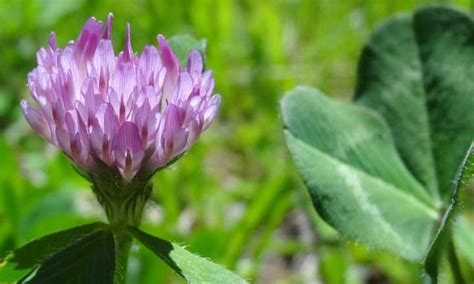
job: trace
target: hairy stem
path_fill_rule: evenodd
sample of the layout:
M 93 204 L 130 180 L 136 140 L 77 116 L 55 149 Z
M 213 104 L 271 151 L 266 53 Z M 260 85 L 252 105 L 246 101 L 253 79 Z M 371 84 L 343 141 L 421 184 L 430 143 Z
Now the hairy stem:
M 130 234 L 119 228 L 118 230 L 114 232 L 115 244 L 116 257 L 115 261 L 116 265 L 114 276 L 114 284 L 121 284 L 126 283 L 127 279 L 127 273 L 129 253 L 132 245 L 133 240 Z
M 133 239 L 126 229 L 129 227 L 137 227 L 140 225 L 144 208 L 151 195 L 152 187 L 149 176 L 145 176 L 138 174 L 131 180 L 124 180 L 119 172 L 103 164 L 94 174 L 89 174 L 88 178 L 92 184 L 92 189 L 98 201 L 103 208 L 113 232 L 115 244 L 115 262 L 114 283 L 119 284 L 126 283 L 127 279 L 127 270 L 129 254 L 132 245 Z

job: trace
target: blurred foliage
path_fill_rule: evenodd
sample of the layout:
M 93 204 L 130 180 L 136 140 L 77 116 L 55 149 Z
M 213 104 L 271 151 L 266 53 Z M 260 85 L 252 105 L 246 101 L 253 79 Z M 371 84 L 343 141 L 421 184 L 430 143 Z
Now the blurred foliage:
M 282 0 L 278 1 L 184 0 L 95 1 L 91 0 L 0 0 L 0 119 L 0 255 L 32 239 L 54 231 L 105 218 L 86 183 L 76 174 L 65 157 L 32 133 L 19 112 L 19 99 L 29 97 L 26 85 L 26 74 L 35 67 L 35 51 L 46 45 L 49 32 L 55 30 L 60 46 L 77 36 L 85 20 L 91 15 L 104 20 L 109 10 L 115 14 L 113 38 L 116 46 L 123 44 L 126 21 L 131 23 L 133 48 L 139 53 L 146 43 L 156 43 L 156 35 L 190 34 L 207 42 L 206 66 L 214 70 L 217 92 L 222 94 L 223 102 L 218 119 L 211 128 L 189 152 L 172 168 L 156 174 L 153 203 L 148 206 L 143 227 L 148 232 L 187 245 L 190 250 L 225 265 L 255 283 L 306 283 L 318 281 L 330 283 L 417 283 L 422 281 L 422 267 L 342 239 L 315 215 L 285 148 L 278 110 L 278 102 L 283 93 L 298 84 L 317 86 L 323 91 L 348 100 L 352 97 L 357 61 L 362 45 L 376 25 L 395 13 L 411 11 L 421 5 L 441 2 L 467 10 L 472 8 L 472 1 L 423 1 L 405 0 L 387 1 Z M 130 262 L 130 283 L 181 283 L 178 276 L 146 250 L 135 245 Z

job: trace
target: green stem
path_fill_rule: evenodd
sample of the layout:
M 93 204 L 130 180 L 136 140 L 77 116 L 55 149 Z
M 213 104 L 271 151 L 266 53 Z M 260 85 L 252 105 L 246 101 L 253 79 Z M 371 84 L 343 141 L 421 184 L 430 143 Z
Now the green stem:
M 130 234 L 120 229 L 115 232 L 114 233 L 115 242 L 116 258 L 115 260 L 116 266 L 114 278 L 114 284 L 122 284 L 127 282 L 127 275 L 128 261 L 130 249 L 132 245 L 133 240 Z
M 120 173 L 104 164 L 98 167 L 98 171 L 88 177 L 92 184 L 92 189 L 105 212 L 110 225 L 112 229 L 115 243 L 115 261 L 114 284 L 122 284 L 127 282 L 127 270 L 129 254 L 133 240 L 132 236 L 127 232 L 127 227 L 137 227 L 140 225 L 144 208 L 151 194 L 152 186 L 149 176 L 144 176 L 139 173 L 131 180 L 124 180 Z

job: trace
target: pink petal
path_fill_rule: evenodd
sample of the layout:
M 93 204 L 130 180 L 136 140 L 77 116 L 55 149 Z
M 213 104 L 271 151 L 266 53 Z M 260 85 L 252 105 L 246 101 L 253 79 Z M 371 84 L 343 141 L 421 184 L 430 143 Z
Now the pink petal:
M 111 13 L 109 13 L 107 19 L 107 23 L 106 23 L 102 38 L 105 39 L 110 40 L 111 38 L 112 27 L 113 21 L 113 14 Z
M 100 126 L 97 124 L 95 124 L 90 127 L 90 133 L 91 145 L 95 152 L 97 156 L 101 157 L 101 153 L 104 135 L 102 130 Z
M 22 100 L 21 103 L 22 110 L 25 117 L 30 126 L 36 131 L 39 135 L 48 140 L 51 140 L 51 137 L 48 124 L 43 115 L 33 108 L 24 100 Z
M 126 180 L 130 180 L 137 172 L 144 156 L 144 150 L 142 146 L 139 134 L 139 130 L 135 124 L 130 122 L 124 122 L 120 128 L 114 142 L 114 151 L 118 168 L 122 175 Z
M 162 35 L 158 35 L 158 40 L 160 48 L 162 61 L 164 66 L 166 69 L 166 75 L 164 80 L 163 93 L 163 99 L 166 103 L 173 93 L 177 82 L 180 70 L 180 66 L 178 58 L 176 56 L 170 48 L 166 40 Z
M 197 73 L 201 74 L 203 69 L 203 63 L 202 56 L 200 52 L 196 50 L 190 50 L 188 55 L 188 59 L 186 68 L 187 72 L 192 73 Z
M 104 132 L 108 134 L 109 137 L 114 137 L 119 127 L 119 121 L 116 115 L 112 106 L 112 105 L 107 103 L 104 115 Z
M 111 41 L 109 40 L 101 40 L 98 44 L 97 49 L 94 55 L 93 60 L 93 65 L 97 72 L 108 72 L 108 73 L 112 72 L 115 64 L 115 56 L 113 46 Z
M 182 120 L 181 113 L 178 107 L 172 104 L 171 104 L 169 105 L 168 105 L 165 111 L 165 122 L 164 131 L 163 135 L 168 136 L 172 136 L 168 133 L 176 132 L 180 129 L 182 124 Z
M 178 59 L 169 46 L 169 45 L 164 36 L 160 34 L 157 38 L 159 43 L 163 65 L 171 72 L 173 73 L 174 72 L 178 73 L 180 70 L 180 64 Z
M 171 160 L 175 156 L 181 153 L 185 150 L 186 143 L 188 139 L 188 132 L 183 129 L 182 129 L 173 135 L 172 144 Z
M 98 22 L 92 17 L 87 21 L 82 30 L 80 34 L 74 47 L 74 51 L 77 59 L 81 62 L 90 58 L 93 56 L 98 43 L 101 37 L 100 34 L 102 27 L 102 22 L 98 21 Z
M 181 101 L 187 100 L 190 96 L 192 91 L 193 91 L 193 81 L 189 73 L 182 72 L 179 76 L 178 82 L 175 91 L 175 93 L 171 101 L 173 103 L 177 103 Z
M 51 32 L 49 38 L 49 45 L 51 49 L 55 50 L 57 47 L 56 40 L 56 36 L 54 32 Z
M 74 117 L 73 116 L 73 111 L 68 111 L 65 116 L 65 122 L 67 129 L 68 132 L 71 133 L 75 133 L 77 132 L 76 129 L 77 128 L 76 125 L 77 124 Z
M 136 85 L 136 75 L 133 64 L 129 62 L 119 59 L 117 63 L 116 71 L 110 83 L 110 85 L 118 95 L 126 100 L 128 100 L 132 92 Z
M 125 44 L 124 55 L 123 59 L 127 61 L 132 61 L 135 57 L 132 47 L 131 42 L 130 24 L 128 23 L 127 23 L 125 39 Z
M 157 78 L 161 68 L 161 60 L 159 56 L 158 51 L 155 46 L 147 45 L 143 50 L 142 54 L 138 61 L 138 65 L 140 84 L 143 86 L 151 85 L 152 86 L 158 85 Z
M 141 146 L 141 142 L 139 132 L 137 125 L 131 122 L 126 121 L 121 125 L 115 138 L 114 145 L 114 149 L 121 152 L 125 152 L 126 150 L 130 150 L 133 152 L 143 151 Z
M 201 89 L 201 95 L 204 96 L 209 96 L 211 95 L 214 88 L 214 81 L 213 77 L 212 72 L 211 70 L 207 70 L 202 74 Z
M 63 129 L 58 127 L 55 132 L 58 144 L 61 149 L 69 156 L 71 156 L 71 147 L 70 149 L 71 143 L 71 138 L 69 133 L 68 133 Z
M 217 113 L 218 108 L 220 104 L 220 99 L 221 101 L 220 95 L 216 95 L 212 97 L 211 103 L 209 107 L 205 109 L 203 116 L 204 116 L 204 125 L 203 129 L 206 130 L 210 125 L 210 124 L 214 119 Z

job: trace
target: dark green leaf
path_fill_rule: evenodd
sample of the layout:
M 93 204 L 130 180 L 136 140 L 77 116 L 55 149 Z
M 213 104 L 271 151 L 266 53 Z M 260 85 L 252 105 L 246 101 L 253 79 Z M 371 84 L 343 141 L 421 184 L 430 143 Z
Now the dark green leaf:
M 169 44 L 173 51 L 177 56 L 180 61 L 181 66 L 185 66 L 187 61 L 188 52 L 192 49 L 195 49 L 201 52 L 201 54 L 204 54 L 206 47 L 206 40 L 198 40 L 189 35 L 185 34 L 186 35 L 178 35 L 174 36 L 169 39 Z
M 190 252 L 178 245 L 145 233 L 131 226 L 128 231 L 145 246 L 152 251 L 171 267 L 175 271 L 186 279 L 189 283 L 247 283 L 247 282 L 232 272 L 220 266 Z
M 415 13 L 414 20 L 414 27 L 423 69 L 423 76 L 426 95 L 426 103 L 429 113 L 433 151 L 440 192 L 446 197 L 450 197 L 453 178 L 460 162 L 463 158 L 466 149 L 474 139 L 474 83 L 472 79 L 474 75 L 474 22 L 465 14 L 451 9 L 441 8 L 424 8 Z
M 438 188 L 432 151 L 428 113 L 422 79 L 421 65 L 418 56 L 418 52 L 412 27 L 412 18 L 408 16 L 398 16 L 385 23 L 367 42 L 364 47 L 359 61 L 358 72 L 358 83 L 355 95 L 358 103 L 373 109 L 383 116 L 388 124 L 392 133 L 396 147 L 408 168 L 429 191 L 433 197 L 438 198 Z
M 94 223 L 85 225 L 54 233 L 33 241 L 15 250 L 0 263 L 0 282 L 5 281 L 15 281 L 20 279 L 24 276 L 31 270 L 35 268 L 52 255 L 56 253 L 76 240 L 84 237 L 102 228 L 105 224 L 101 223 Z
M 452 179 L 458 164 L 462 158 L 465 150 L 474 137 L 474 80 L 474 23 L 467 15 L 448 8 L 426 8 L 418 10 L 413 17 L 406 16 L 394 18 L 379 29 L 367 43 L 360 58 L 358 73 L 358 85 L 356 91 L 357 102 L 373 109 L 382 115 L 390 126 L 398 151 L 409 169 L 431 194 L 437 204 L 442 200 L 447 201 L 449 197 Z
M 286 131 L 287 143 L 297 166 L 312 196 L 315 207 L 324 219 L 347 237 L 379 249 L 384 249 L 411 260 L 420 259 L 428 246 L 437 215 L 430 198 L 428 194 L 405 167 L 397 153 L 388 128 L 382 119 L 374 113 L 364 108 L 331 101 L 315 89 L 300 87 L 285 96 L 282 102 L 282 112 Z
M 115 260 L 115 249 L 114 238 L 111 231 L 107 230 L 99 230 L 88 235 L 83 238 L 78 240 L 52 256 L 42 263 L 40 267 L 22 280 L 21 283 L 42 283 L 46 284 L 51 283 L 91 283 L 104 284 L 113 283 L 114 278 Z

